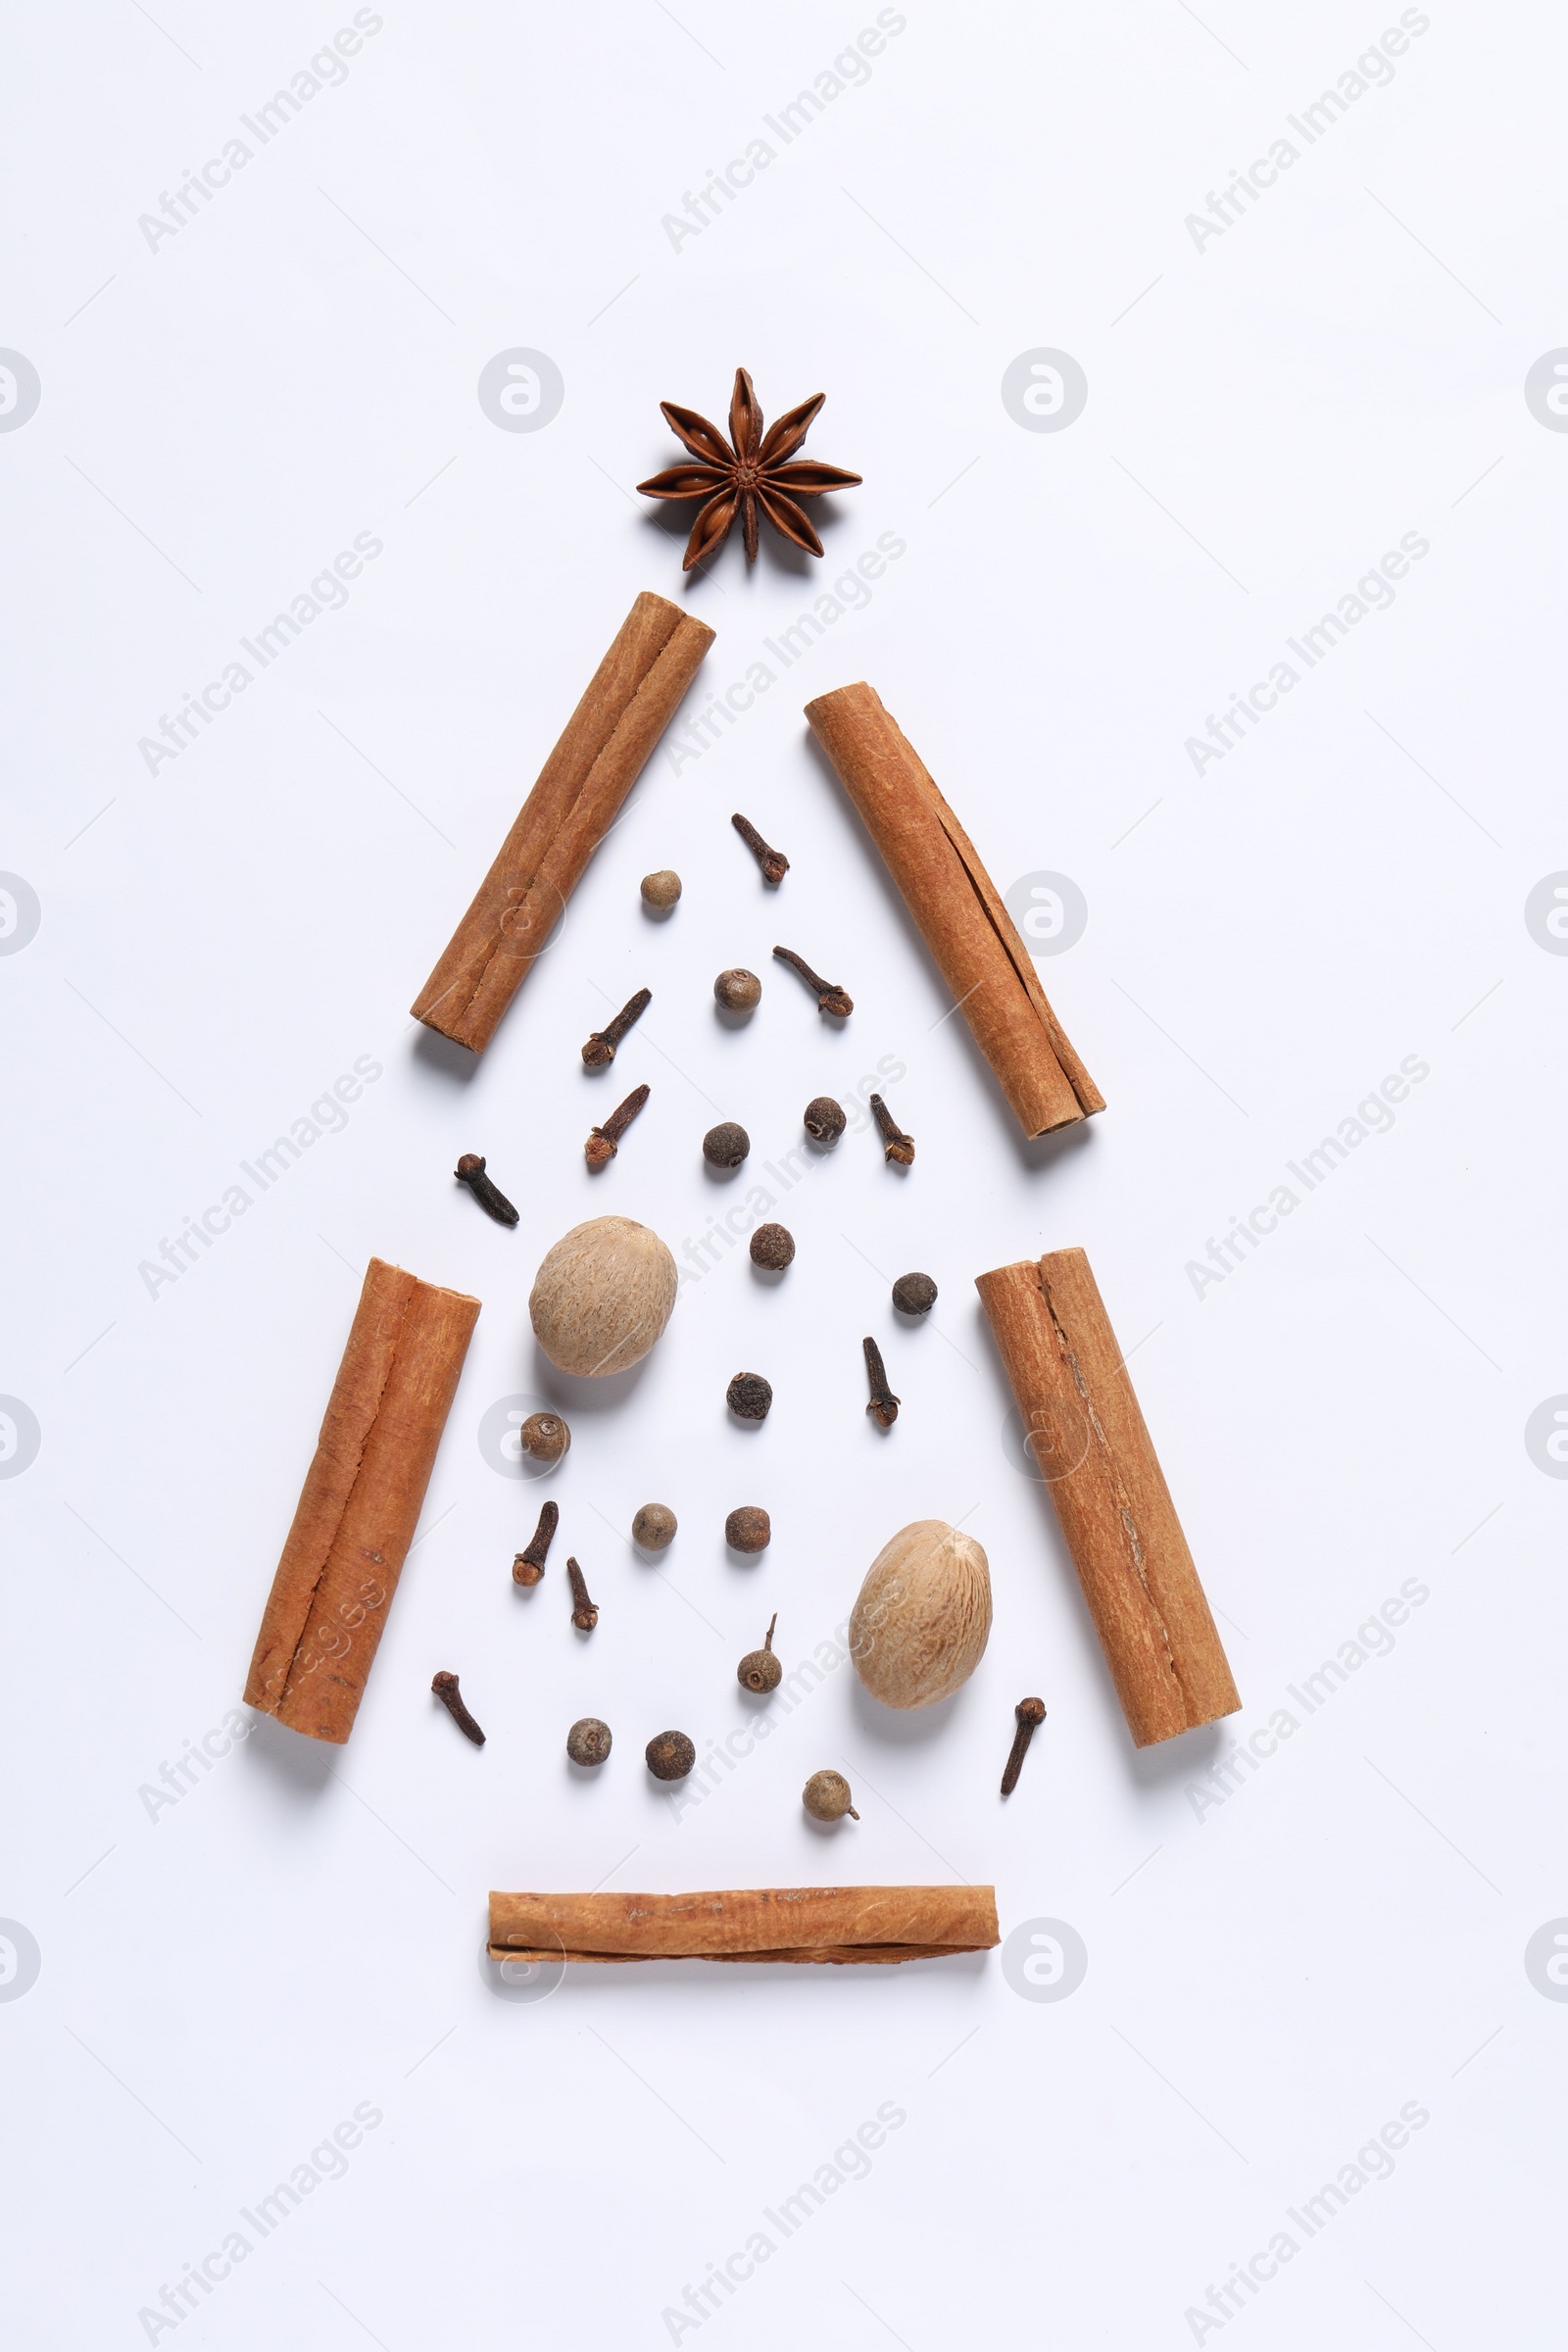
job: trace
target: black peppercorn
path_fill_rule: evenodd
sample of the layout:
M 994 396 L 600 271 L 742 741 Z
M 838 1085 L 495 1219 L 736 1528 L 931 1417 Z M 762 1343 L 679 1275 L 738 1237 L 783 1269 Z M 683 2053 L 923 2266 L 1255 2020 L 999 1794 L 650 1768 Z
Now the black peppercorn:
M 804 1116 L 804 1124 L 808 1135 L 818 1143 L 832 1145 L 846 1131 L 846 1115 L 841 1105 L 832 1098 L 822 1096 L 813 1099 L 807 1106 Z
M 750 1253 L 753 1263 L 765 1270 L 782 1272 L 793 1262 L 796 1247 L 793 1237 L 785 1227 L 776 1223 L 764 1223 L 754 1232 L 750 1245 Z
M 740 1165 L 750 1153 L 750 1140 L 746 1130 L 736 1122 L 726 1121 L 711 1128 L 703 1138 L 703 1154 L 708 1163 L 717 1168 L 731 1169 Z
M 695 1745 L 687 1736 L 677 1731 L 669 1731 L 657 1736 L 649 1741 L 645 1753 L 648 1769 L 660 1781 L 673 1781 L 685 1778 L 692 1771 L 696 1758 Z
M 728 1385 L 725 1397 L 729 1408 L 739 1419 L 760 1422 L 765 1418 L 771 1406 L 773 1393 L 770 1384 L 762 1377 L 754 1373 L 743 1372 L 736 1375 Z
M 898 1312 L 911 1316 L 922 1316 L 928 1313 L 938 1295 L 938 1287 L 930 1276 L 922 1272 L 912 1272 L 900 1277 L 892 1286 L 892 1302 Z
M 728 1514 L 725 1524 L 725 1540 L 730 1548 L 745 1553 L 755 1553 L 765 1549 L 770 1542 L 770 1518 L 766 1510 L 759 1506 L 742 1506 Z

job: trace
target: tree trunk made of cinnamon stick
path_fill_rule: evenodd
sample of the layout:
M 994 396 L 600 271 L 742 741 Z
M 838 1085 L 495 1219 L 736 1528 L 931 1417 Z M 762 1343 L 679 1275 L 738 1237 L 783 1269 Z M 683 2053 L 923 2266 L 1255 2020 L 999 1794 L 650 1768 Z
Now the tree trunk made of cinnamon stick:
M 420 1281 L 405 1270 L 372 1258 L 262 1623 L 244 1693 L 246 1702 L 312 1738 L 342 1744 L 350 1735 L 418 1516 L 480 1303 L 476 1298 Z
M 638 598 L 558 742 L 464 918 L 411 1009 L 418 1020 L 477 1054 L 489 1043 L 510 1002 L 546 944 L 572 891 L 690 685 L 715 632 L 657 594 L 643 593 Z
M 1083 1250 L 1069 1249 L 981 1274 L 976 1285 L 1023 1421 L 1027 1444 L 1045 1478 L 1135 1742 L 1144 1747 L 1233 1713 L 1242 1703 L 1106 1311 Z
M 490 1892 L 489 1957 L 494 1960 L 618 1962 L 689 1958 L 741 1962 L 883 1964 L 994 1947 L 1000 1939 L 993 1887 L 907 1886 L 749 1889 L 679 1894 Z
M 1102 1098 L 1055 1017 L 1023 941 L 970 841 L 922 762 L 870 685 L 857 682 L 808 704 L 806 714 L 864 822 L 977 1042 L 1027 1136 L 1035 1137 L 1081 1120 L 1104 1107 Z

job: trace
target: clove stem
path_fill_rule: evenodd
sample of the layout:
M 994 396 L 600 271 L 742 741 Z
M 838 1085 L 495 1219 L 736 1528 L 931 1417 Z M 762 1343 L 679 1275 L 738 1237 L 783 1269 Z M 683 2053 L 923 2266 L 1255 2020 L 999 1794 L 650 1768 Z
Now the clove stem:
M 773 956 L 795 969 L 817 997 L 819 1011 L 837 1018 L 847 1018 L 854 1009 L 853 1001 L 841 985 L 828 982 L 819 975 L 796 953 L 780 946 L 774 946 Z
M 494 1220 L 509 1227 L 514 1227 L 518 1222 L 518 1211 L 487 1176 L 485 1156 L 466 1152 L 460 1157 L 454 1176 L 468 1189 L 477 1201 Z
M 592 1033 L 581 1049 L 581 1056 L 584 1066 L 593 1069 L 608 1066 L 614 1058 L 616 1049 L 626 1033 L 646 1009 L 651 1000 L 651 991 L 645 988 L 636 993 L 603 1029 Z
M 525 1549 L 514 1556 L 512 1574 L 514 1583 L 525 1588 L 536 1586 L 544 1574 L 548 1552 L 559 1522 L 559 1506 L 553 1499 L 543 1503 L 536 1532 Z
M 585 1145 L 585 1154 L 589 1168 L 597 1171 L 616 1155 L 619 1138 L 648 1102 L 651 1087 L 645 1083 L 637 1088 L 607 1118 L 602 1125 L 593 1128 Z
M 589 1596 L 583 1572 L 575 1558 L 568 1557 L 566 1565 L 574 1604 L 571 1619 L 573 1626 L 584 1633 L 591 1632 L 597 1624 L 599 1613 Z
M 1018 1703 L 1015 1709 L 1017 1729 L 1001 1784 L 1001 1795 L 1008 1796 L 1017 1785 L 1025 1755 L 1035 1730 L 1045 1719 L 1047 1711 L 1043 1701 L 1037 1697 L 1028 1697 Z
M 869 1105 L 883 1143 L 885 1161 L 906 1166 L 912 1164 L 915 1153 L 913 1139 L 899 1128 L 882 1098 L 873 1093 L 869 1099 Z
M 471 1742 L 481 1746 L 485 1743 L 485 1736 L 461 1697 L 458 1675 L 446 1669 L 436 1672 L 430 1689 L 447 1710 L 458 1727 Z
M 769 846 L 745 816 L 736 811 L 731 818 L 732 825 L 755 856 L 764 879 L 768 884 L 776 887 L 789 869 L 790 861 L 781 852 Z
M 862 1344 L 870 1391 L 870 1400 L 865 1409 L 885 1431 L 897 1420 L 901 1400 L 891 1393 L 880 1348 L 873 1338 L 866 1337 Z

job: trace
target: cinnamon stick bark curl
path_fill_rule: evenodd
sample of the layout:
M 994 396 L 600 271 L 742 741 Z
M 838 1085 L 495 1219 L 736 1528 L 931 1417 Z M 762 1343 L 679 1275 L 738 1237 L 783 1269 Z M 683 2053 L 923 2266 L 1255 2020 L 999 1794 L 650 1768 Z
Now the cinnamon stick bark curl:
M 992 1886 L 860 1886 L 749 1889 L 679 1894 L 490 1892 L 489 1957 L 494 1960 L 522 1959 L 612 1963 L 691 1957 L 735 1962 L 885 1964 L 993 1947 L 1000 1939 Z
M 1069 1249 L 983 1273 L 975 1282 L 1024 1424 L 1027 1442 L 1047 1483 L 1129 1726 L 1139 1746 L 1151 1745 L 1238 1710 L 1241 1700 L 1117 1342 L 1083 1250 Z

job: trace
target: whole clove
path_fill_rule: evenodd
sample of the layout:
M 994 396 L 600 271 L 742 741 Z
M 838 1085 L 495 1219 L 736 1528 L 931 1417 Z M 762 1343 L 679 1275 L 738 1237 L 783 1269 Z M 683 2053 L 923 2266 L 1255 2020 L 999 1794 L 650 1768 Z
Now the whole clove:
M 868 1102 L 884 1148 L 885 1162 L 906 1166 L 911 1165 L 915 1154 L 913 1139 L 899 1128 L 880 1095 L 872 1094 Z
M 585 1156 L 590 1170 L 598 1171 L 616 1155 L 620 1138 L 647 1102 L 651 1088 L 645 1083 L 634 1090 L 608 1117 L 603 1124 L 592 1128 L 585 1146 Z
M 1017 1785 L 1026 1753 L 1035 1729 L 1045 1720 L 1047 1711 L 1043 1701 L 1037 1697 L 1028 1697 L 1017 1703 L 1015 1710 L 1017 1729 L 1001 1783 L 1001 1794 L 1004 1797 L 1010 1794 Z
M 775 1612 L 768 1628 L 762 1647 L 746 1654 L 738 1664 L 737 1679 L 741 1686 L 755 1694 L 760 1695 L 770 1692 L 778 1687 L 782 1678 L 781 1662 L 773 1652 L 772 1643 L 777 1617 Z
M 458 1727 L 472 1743 L 483 1746 L 486 1737 L 462 1699 L 457 1673 L 441 1669 L 433 1677 L 431 1690 L 447 1710 Z
M 568 1556 L 566 1564 L 573 1604 L 571 1623 L 578 1630 L 589 1634 L 597 1625 L 599 1613 L 589 1596 L 583 1572 L 575 1558 Z
M 789 869 L 790 861 L 782 853 L 770 847 L 747 818 L 737 812 L 731 818 L 732 825 L 755 856 L 765 882 L 776 887 Z
M 772 952 L 775 957 L 795 969 L 807 984 L 817 995 L 819 1012 L 837 1018 L 847 1018 L 853 1010 L 853 1001 L 841 985 L 823 980 L 798 954 L 776 945 Z
M 514 1582 L 520 1587 L 531 1588 L 537 1585 L 544 1573 L 549 1549 L 559 1523 L 559 1507 L 554 1500 L 548 1500 L 543 1504 L 535 1533 L 525 1549 L 514 1556 L 512 1573 Z
M 865 1410 L 885 1430 L 891 1428 L 898 1416 L 901 1399 L 891 1393 L 880 1348 L 874 1338 L 866 1337 L 862 1344 L 871 1398 Z
M 651 1000 L 651 991 L 645 988 L 638 991 L 602 1030 L 592 1033 L 581 1049 L 581 1057 L 585 1067 L 595 1069 L 607 1066 L 614 1059 L 617 1047 L 627 1032 L 646 1009 Z
M 813 1099 L 807 1106 L 803 1122 L 808 1133 L 817 1144 L 832 1145 L 844 1134 L 847 1122 L 843 1107 L 832 1098 L 822 1096 Z
M 468 1189 L 478 1203 L 496 1221 L 508 1227 L 515 1227 L 518 1222 L 518 1211 L 487 1176 L 485 1156 L 471 1153 L 461 1155 L 454 1176 Z

